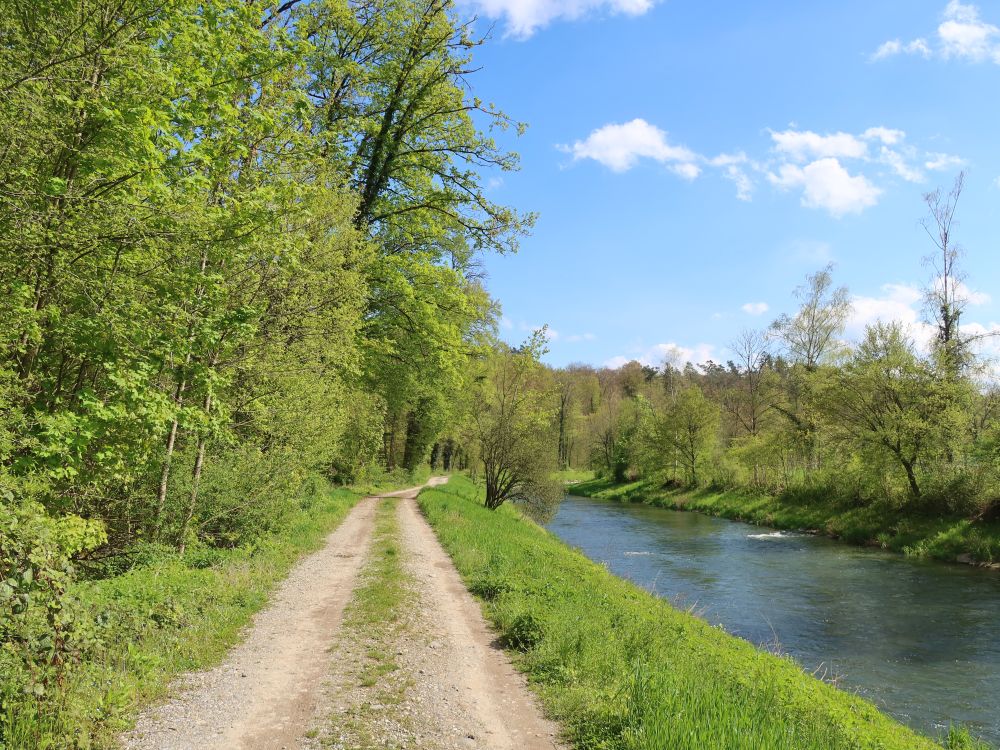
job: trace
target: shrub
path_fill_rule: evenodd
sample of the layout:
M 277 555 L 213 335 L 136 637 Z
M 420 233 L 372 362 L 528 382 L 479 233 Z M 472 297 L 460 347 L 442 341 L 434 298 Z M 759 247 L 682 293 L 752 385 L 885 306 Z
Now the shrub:
M 542 622 L 530 612 L 522 612 L 514 617 L 504 630 L 499 640 L 503 647 L 527 652 L 539 644 L 544 636 L 544 630 Z
M 66 593 L 74 575 L 73 556 L 101 545 L 107 540 L 102 525 L 73 515 L 53 519 L 39 504 L 26 500 L 16 501 L 11 491 L 0 491 L 0 561 L 0 720 L 0 736 L 4 735 L 5 725 L 21 704 L 43 703 L 57 685 L 61 685 L 82 654 L 96 640 L 94 624 L 74 597 Z

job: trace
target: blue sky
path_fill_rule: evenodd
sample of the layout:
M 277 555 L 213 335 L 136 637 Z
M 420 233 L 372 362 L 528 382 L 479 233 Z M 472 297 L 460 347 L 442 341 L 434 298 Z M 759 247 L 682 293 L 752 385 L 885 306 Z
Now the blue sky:
M 958 229 L 970 291 L 965 323 L 989 328 L 1000 323 L 1000 27 L 1000 1 L 976 5 L 940 0 L 736 3 L 718 0 L 461 0 L 459 8 L 495 25 L 493 40 L 477 51 L 476 93 L 530 126 L 524 136 L 499 138 L 522 155 L 522 169 L 490 188 L 493 199 L 541 214 L 535 229 L 516 256 L 486 258 L 489 288 L 504 306 L 503 336 L 517 343 L 544 322 L 553 330 L 548 362 L 618 363 L 633 357 L 656 365 L 668 350 L 695 361 L 728 359 L 727 345 L 743 327 L 762 327 L 793 306 L 792 290 L 810 273 L 832 261 L 837 282 L 848 286 L 856 301 L 849 336 L 877 317 L 907 322 L 918 339 L 925 336 L 918 290 L 931 275 L 921 259 L 933 249 L 920 225 L 925 191 L 950 185 L 961 168 L 968 172 Z

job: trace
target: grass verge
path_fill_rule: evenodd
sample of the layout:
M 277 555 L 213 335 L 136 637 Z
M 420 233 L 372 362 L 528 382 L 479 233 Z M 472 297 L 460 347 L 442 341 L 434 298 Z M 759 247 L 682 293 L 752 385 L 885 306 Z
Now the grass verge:
M 616 577 L 509 508 L 491 512 L 482 507 L 476 488 L 464 477 L 455 477 L 447 486 L 422 491 L 418 502 L 471 590 L 482 600 L 485 612 L 539 694 L 550 716 L 562 722 L 574 747 L 589 750 L 841 750 L 918 750 L 941 747 L 882 714 L 875 706 L 804 673 L 794 661 L 765 653 Z M 976 747 L 964 734 L 954 731 L 949 748 Z
M 164 694 L 170 679 L 181 673 L 215 665 L 238 640 L 242 629 L 267 602 L 269 595 L 300 557 L 319 548 L 330 531 L 339 524 L 362 495 L 346 489 L 330 489 L 304 499 L 281 531 L 260 541 L 253 548 L 197 551 L 182 558 L 173 555 L 156 558 L 112 578 L 74 584 L 75 594 L 95 623 L 96 641 L 90 653 L 56 694 L 34 704 L 29 699 L 7 708 L 0 718 L 0 750 L 36 750 L 115 747 L 118 734 L 129 727 L 140 709 Z
M 764 495 L 742 490 L 697 489 L 691 490 L 670 488 L 653 479 L 617 485 L 607 479 L 590 479 L 573 485 L 569 490 L 573 494 L 622 502 L 636 502 L 669 509 L 696 511 L 711 515 L 784 529 L 807 529 L 856 544 L 875 546 L 912 556 L 989 565 L 1000 563 L 1000 522 L 973 522 L 967 519 L 932 517 L 902 513 L 887 505 L 846 505 L 804 494 L 791 493 L 779 496 Z

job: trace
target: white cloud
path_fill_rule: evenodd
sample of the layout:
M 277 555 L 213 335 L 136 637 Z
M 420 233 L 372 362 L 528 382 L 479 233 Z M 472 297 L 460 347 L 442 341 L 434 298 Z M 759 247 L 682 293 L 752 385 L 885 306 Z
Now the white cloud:
M 891 40 L 884 43 L 872 54 L 870 59 L 874 61 L 881 60 L 901 54 L 919 55 L 925 58 L 931 57 L 931 50 L 926 40 L 922 38 L 917 39 L 905 44 L 898 39 Z
M 930 153 L 926 155 L 927 160 L 924 165 L 928 169 L 934 171 L 941 171 L 960 168 L 965 165 L 966 161 L 960 157 L 942 153 Z
M 907 43 L 895 39 L 882 43 L 871 56 L 873 62 L 902 54 L 919 55 L 926 58 L 934 56 L 944 59 L 962 59 L 972 62 L 990 61 L 1000 64 L 1000 27 L 982 20 L 978 6 L 963 3 L 958 0 L 950 0 L 943 11 L 942 20 L 937 29 L 933 47 L 925 38 L 919 38 Z
M 737 199 L 746 202 L 752 201 L 754 183 L 745 171 L 736 166 L 731 165 L 725 169 L 725 177 L 735 184 L 737 192 Z
M 506 35 L 524 39 L 529 37 L 537 30 L 557 20 L 574 20 L 591 15 L 604 12 L 629 16 L 638 16 L 646 13 L 655 5 L 654 0 L 461 0 L 463 4 L 471 7 L 488 18 L 496 20 L 503 19 L 506 25 Z
M 866 140 L 878 140 L 888 146 L 894 145 L 904 140 L 906 135 L 905 131 L 887 128 L 883 126 L 869 127 L 860 137 Z
M 770 132 L 776 151 L 798 162 L 828 157 L 862 158 L 867 154 L 867 144 L 861 139 L 851 134 L 840 132 L 829 135 L 821 135 L 811 131 L 799 131 L 790 129 L 782 132 Z
M 763 314 L 769 310 L 769 305 L 765 302 L 750 302 L 752 303 L 747 303 L 741 306 L 741 309 L 746 313 L 750 315 L 758 316 Z
M 715 346 L 707 343 L 700 343 L 690 347 L 683 346 L 674 342 L 657 344 L 644 350 L 638 350 L 631 356 L 620 355 L 611 358 L 604 362 L 605 367 L 618 368 L 630 361 L 637 361 L 644 365 L 655 367 L 659 367 L 668 362 L 676 367 L 684 367 L 687 363 L 696 364 L 702 364 L 715 358 Z
M 753 159 L 742 151 L 723 153 L 710 158 L 685 146 L 672 143 L 666 131 L 638 117 L 628 122 L 608 124 L 594 130 L 584 139 L 556 147 L 572 156 L 573 160 L 592 159 L 617 172 L 626 172 L 644 159 L 657 162 L 685 180 L 693 181 L 707 171 L 714 171 L 735 185 L 737 200 L 752 201 L 758 181 L 765 180 L 780 190 L 801 190 L 803 206 L 824 209 L 837 218 L 862 211 L 877 204 L 884 189 L 875 182 L 887 176 L 887 171 L 873 172 L 872 165 L 885 165 L 897 176 L 909 182 L 920 183 L 927 181 L 924 170 L 940 170 L 963 163 L 961 159 L 952 155 L 923 151 L 906 143 L 907 132 L 882 125 L 869 127 L 858 133 L 842 132 L 824 133 L 798 129 L 794 124 L 781 131 L 768 130 L 773 149 L 762 159 Z
M 955 0 L 951 0 L 946 7 L 944 15 L 945 19 L 938 28 L 938 33 L 941 44 L 941 52 L 944 57 L 961 57 L 977 62 L 990 59 L 999 63 L 998 50 L 995 40 L 1000 31 L 997 26 L 983 22 L 979 16 L 978 6 L 964 4 Z
M 700 169 L 696 163 L 702 158 L 686 147 L 669 144 L 667 133 L 642 119 L 638 118 L 622 124 L 609 124 L 595 130 L 584 140 L 575 142 L 571 147 L 560 147 L 573 155 L 574 160 L 592 159 L 617 172 L 623 172 L 633 167 L 641 159 L 646 158 L 670 165 L 673 170 L 688 180 L 698 176 Z
M 596 336 L 593 334 L 588 332 L 581 334 L 575 334 L 567 336 L 564 340 L 569 343 L 575 343 L 587 341 L 592 341 L 596 340 Z
M 926 179 L 924 173 L 917 168 L 910 166 L 904 156 L 899 152 L 884 146 L 880 150 L 880 161 L 893 169 L 895 173 L 908 182 L 913 182 L 917 183 L 922 182 Z
M 783 164 L 777 174 L 769 173 L 767 178 L 776 186 L 783 189 L 802 188 L 802 204 L 808 207 L 825 209 L 837 219 L 849 213 L 858 213 L 876 204 L 883 190 L 874 185 L 863 175 L 851 175 L 836 158 L 823 158 L 801 167 L 793 164 Z
M 921 321 L 919 307 L 924 295 L 918 287 L 908 284 L 886 284 L 881 287 L 883 294 L 877 297 L 863 296 L 855 296 L 852 300 L 852 312 L 848 319 L 845 331 L 849 339 L 858 340 L 863 336 L 866 327 L 875 323 L 900 323 L 921 347 L 926 347 L 934 335 L 933 327 Z
M 901 324 L 921 349 L 927 352 L 937 330 L 923 318 L 922 311 L 924 293 L 917 285 L 904 283 L 883 284 L 880 296 L 855 296 L 852 300 L 852 311 L 846 325 L 845 333 L 849 339 L 856 341 L 863 336 L 865 327 L 877 322 L 888 323 L 895 322 Z M 973 306 L 988 304 L 991 300 L 989 295 L 969 288 L 961 283 L 956 292 Z M 961 330 L 969 335 L 1000 332 L 1000 325 L 992 322 L 988 327 L 974 321 L 960 325 Z M 977 348 L 985 355 L 992 356 L 993 348 L 1000 355 L 1000 339 L 989 338 L 982 341 Z

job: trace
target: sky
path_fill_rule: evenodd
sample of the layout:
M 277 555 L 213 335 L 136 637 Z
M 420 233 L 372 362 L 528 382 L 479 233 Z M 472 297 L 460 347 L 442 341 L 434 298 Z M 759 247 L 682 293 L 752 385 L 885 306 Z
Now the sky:
M 490 42 L 476 50 L 475 94 L 529 125 L 524 135 L 497 134 L 498 141 L 521 154 L 521 171 L 488 177 L 490 199 L 540 215 L 517 255 L 484 258 L 488 289 L 502 304 L 501 336 L 516 345 L 542 324 L 550 326 L 549 364 L 619 365 L 631 359 L 658 366 L 668 354 L 676 361 L 725 361 L 741 328 L 765 328 L 778 314 L 795 311 L 793 291 L 810 274 L 832 262 L 836 283 L 847 286 L 855 303 L 846 336 L 856 339 L 873 320 L 898 320 L 909 326 L 916 341 L 928 338 L 920 291 L 932 275 L 923 259 L 935 249 L 922 228 L 925 192 L 950 188 L 960 170 L 967 172 L 955 234 L 963 249 L 969 301 L 963 320 L 975 332 L 1000 325 L 1000 1 L 977 5 L 945 0 L 847 0 L 822 4 L 772 0 L 458 0 L 459 12 L 492 29 Z

